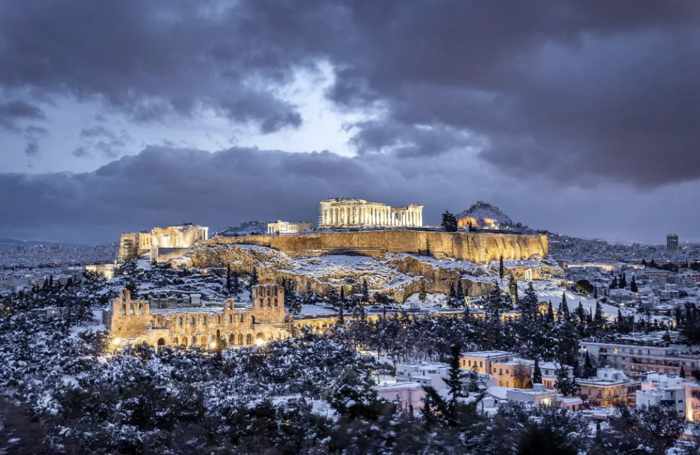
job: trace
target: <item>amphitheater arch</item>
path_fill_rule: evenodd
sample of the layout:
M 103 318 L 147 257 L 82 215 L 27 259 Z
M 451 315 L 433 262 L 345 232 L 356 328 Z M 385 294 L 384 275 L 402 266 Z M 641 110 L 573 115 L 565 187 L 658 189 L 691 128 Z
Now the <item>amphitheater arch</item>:
M 166 344 L 166 340 L 163 338 L 159 338 L 157 341 L 157 348 L 160 349 L 160 348 L 165 346 Z
M 250 333 L 246 335 L 246 345 L 252 345 L 253 343 L 253 337 Z
M 235 336 L 234 334 L 230 334 L 228 338 L 228 342 L 229 346 L 235 345 Z
M 238 342 L 237 344 L 242 346 L 244 343 L 244 338 L 243 334 L 238 334 L 237 340 L 238 338 Z

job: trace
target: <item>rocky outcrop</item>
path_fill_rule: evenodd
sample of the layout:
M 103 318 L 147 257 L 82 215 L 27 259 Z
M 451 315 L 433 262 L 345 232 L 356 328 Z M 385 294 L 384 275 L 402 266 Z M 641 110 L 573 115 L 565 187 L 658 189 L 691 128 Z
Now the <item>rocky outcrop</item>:
M 276 282 L 291 280 L 299 293 L 311 291 L 319 295 L 325 295 L 333 288 L 344 287 L 347 294 L 361 292 L 362 284 L 366 281 L 372 295 L 377 292 L 389 295 L 400 303 L 423 288 L 430 293 L 447 293 L 457 280 L 461 280 L 466 295 L 473 296 L 484 295 L 493 285 L 485 271 L 472 265 L 476 269 L 466 272 L 458 267 L 441 265 L 439 261 L 408 255 L 389 255 L 379 258 L 348 256 L 302 257 L 294 258 L 271 248 L 247 245 L 223 244 L 211 244 L 194 247 L 190 253 L 191 265 L 195 267 L 228 267 L 241 273 L 250 273 L 255 268 L 261 281 Z
M 484 264 L 502 258 L 506 260 L 519 260 L 545 257 L 548 253 L 548 237 L 543 234 L 523 234 L 444 232 L 412 230 L 393 230 L 388 231 L 326 232 L 284 236 L 258 235 L 231 237 L 216 237 L 208 241 L 209 244 L 250 244 L 268 247 L 281 251 L 291 256 L 306 256 L 330 254 L 358 254 L 381 258 L 388 253 L 405 253 L 430 255 L 436 258 L 451 258 Z

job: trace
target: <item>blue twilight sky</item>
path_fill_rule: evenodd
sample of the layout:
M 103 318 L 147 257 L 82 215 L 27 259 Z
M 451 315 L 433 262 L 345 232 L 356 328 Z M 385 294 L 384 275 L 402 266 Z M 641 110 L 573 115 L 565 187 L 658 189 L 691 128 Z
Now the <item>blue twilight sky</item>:
M 532 226 L 580 236 L 660 243 L 667 232 L 678 232 L 683 240 L 700 241 L 700 133 L 696 124 L 700 114 L 700 3 L 694 2 L 619 1 L 612 4 L 573 1 L 493 2 L 309 1 L 29 1 L 0 3 L 0 237 L 98 242 L 114 239 L 119 231 L 190 220 L 218 228 L 251 219 L 289 218 L 316 221 L 319 198 L 354 195 L 398 204 L 425 202 L 425 222 L 437 223 L 442 210 L 460 211 L 479 198 L 497 204 L 514 218 Z

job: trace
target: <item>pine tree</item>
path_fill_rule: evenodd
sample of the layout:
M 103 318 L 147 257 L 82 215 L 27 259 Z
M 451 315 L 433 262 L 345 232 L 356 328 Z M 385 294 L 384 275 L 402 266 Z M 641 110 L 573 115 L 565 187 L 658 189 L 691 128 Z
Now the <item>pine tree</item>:
M 597 329 L 601 329 L 604 325 L 605 320 L 604 322 L 602 307 L 600 303 L 601 302 L 596 302 L 595 311 L 595 318 L 594 322 L 595 326 Z
M 368 283 L 366 279 L 363 279 L 362 286 L 362 298 L 363 302 L 369 302 L 369 292 Z
M 583 377 L 586 378 L 590 378 L 596 376 L 596 370 L 591 360 L 589 352 L 587 350 L 585 357 L 584 365 L 583 370 Z
M 509 291 L 511 296 L 513 300 L 513 302 L 516 306 L 519 305 L 518 290 L 517 285 L 517 281 L 514 275 L 512 273 L 510 274 Z
M 533 286 L 532 282 L 530 282 L 523 298 L 520 302 L 519 306 L 521 310 L 521 314 L 526 318 L 535 319 L 538 314 L 538 298 Z
M 563 366 L 565 365 L 561 365 L 556 371 L 556 388 L 562 395 L 567 396 L 573 396 L 577 390 L 577 386 L 574 378 L 571 378 L 568 372 L 568 369 Z
M 566 294 L 564 291 L 562 295 L 562 300 L 559 307 L 559 319 L 562 320 L 567 320 L 567 322 L 570 318 L 570 315 L 568 305 Z
M 340 287 L 339 302 L 338 300 L 339 308 L 339 323 L 343 324 L 344 322 L 344 316 L 345 298 L 345 294 L 344 287 L 342 286 Z
M 448 232 L 454 232 L 458 230 L 458 225 L 456 217 L 451 213 L 449 211 L 445 211 L 442 215 L 442 220 L 441 224 L 444 230 Z
M 232 274 L 232 282 L 231 287 L 232 291 L 234 294 L 238 294 L 241 290 L 239 275 L 238 271 L 233 271 Z
M 618 308 L 616 322 L 616 328 L 618 332 L 624 332 L 625 322 L 621 312 L 620 308 Z
M 630 286 L 630 290 L 635 293 L 638 293 L 638 285 L 637 285 L 635 276 L 633 276 L 631 280 Z
M 554 320 L 554 314 L 552 305 L 551 301 L 548 301 L 547 309 L 547 313 L 546 317 L 548 322 L 553 322 Z
M 539 361 L 536 357 L 533 370 L 532 379 L 532 383 L 535 384 L 541 384 L 542 382 L 542 373 L 539 365 Z
M 444 381 L 448 388 L 449 399 L 448 406 L 451 414 L 455 414 L 459 398 L 464 397 L 465 396 L 463 388 L 463 374 L 459 364 L 461 353 L 461 345 L 456 343 L 451 346 L 451 353 L 449 363 L 448 377 Z
M 456 298 L 458 302 L 458 306 L 460 306 L 463 304 L 465 296 L 462 284 L 461 278 L 457 280 L 456 289 Z

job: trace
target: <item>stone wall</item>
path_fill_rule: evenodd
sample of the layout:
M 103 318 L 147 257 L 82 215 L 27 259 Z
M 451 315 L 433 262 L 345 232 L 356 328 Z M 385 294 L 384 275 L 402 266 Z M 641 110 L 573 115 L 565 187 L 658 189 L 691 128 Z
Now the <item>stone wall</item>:
M 501 256 L 505 260 L 519 260 L 546 256 L 548 252 L 548 237 L 543 234 L 521 234 L 442 232 L 413 230 L 388 230 L 386 231 L 330 232 L 283 236 L 256 235 L 233 237 L 216 237 L 210 240 L 211 243 L 236 244 L 251 244 L 269 247 L 282 251 L 291 256 L 304 256 L 330 254 L 359 254 L 380 257 L 387 253 L 401 253 L 428 254 L 438 258 L 452 258 L 478 263 L 486 263 L 498 260 Z

